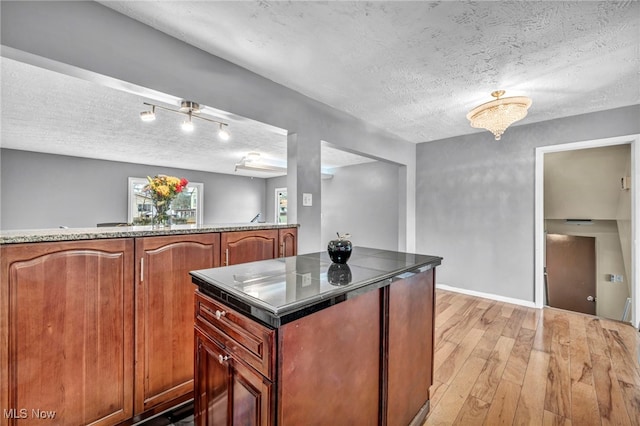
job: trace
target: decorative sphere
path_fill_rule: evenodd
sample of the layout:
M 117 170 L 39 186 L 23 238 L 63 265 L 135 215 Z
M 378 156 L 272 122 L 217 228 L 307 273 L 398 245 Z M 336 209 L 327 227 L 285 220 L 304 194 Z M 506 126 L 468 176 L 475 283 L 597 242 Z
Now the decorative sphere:
M 352 245 L 351 241 L 344 239 L 337 239 L 330 241 L 327 248 L 329 256 L 334 263 L 345 264 L 349 258 L 351 254 L 352 250 Z

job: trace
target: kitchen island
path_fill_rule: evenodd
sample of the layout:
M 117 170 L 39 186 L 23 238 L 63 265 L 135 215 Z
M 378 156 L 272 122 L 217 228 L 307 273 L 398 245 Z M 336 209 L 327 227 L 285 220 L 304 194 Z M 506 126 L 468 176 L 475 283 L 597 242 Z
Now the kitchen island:
M 197 425 L 239 424 L 280 425 L 366 424 L 393 425 L 421 424 L 429 411 L 429 390 L 433 377 L 434 295 L 435 267 L 441 264 L 441 257 L 355 247 L 347 265 L 333 264 L 326 253 L 315 253 L 249 263 L 227 267 L 192 271 L 193 282 L 197 285 L 195 317 L 195 414 Z

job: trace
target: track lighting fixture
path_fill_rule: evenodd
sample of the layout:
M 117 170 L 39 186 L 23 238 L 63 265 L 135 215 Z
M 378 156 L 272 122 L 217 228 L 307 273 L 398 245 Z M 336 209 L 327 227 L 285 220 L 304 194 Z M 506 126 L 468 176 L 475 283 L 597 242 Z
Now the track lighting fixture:
M 156 117 L 155 112 L 156 108 L 179 114 L 187 115 L 181 125 L 182 129 L 187 132 L 193 131 L 195 126 L 194 127 L 193 119 L 198 119 L 218 124 L 218 136 L 221 140 L 226 141 L 230 139 L 230 133 L 228 129 L 228 124 L 222 122 L 197 115 L 201 110 L 200 104 L 190 101 L 182 100 L 179 110 L 177 110 L 145 102 L 143 104 L 151 107 L 151 110 L 143 111 L 139 114 L 142 121 L 147 122 L 153 121 Z

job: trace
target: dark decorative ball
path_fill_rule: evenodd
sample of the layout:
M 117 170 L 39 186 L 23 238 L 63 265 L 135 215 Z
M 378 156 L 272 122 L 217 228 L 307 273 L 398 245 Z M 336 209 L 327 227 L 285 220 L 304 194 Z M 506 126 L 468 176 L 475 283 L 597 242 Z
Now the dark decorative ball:
M 352 250 L 352 245 L 351 241 L 344 239 L 337 239 L 335 240 L 331 240 L 328 245 L 328 252 L 329 256 L 334 263 L 345 264 L 349 258 L 351 254 Z

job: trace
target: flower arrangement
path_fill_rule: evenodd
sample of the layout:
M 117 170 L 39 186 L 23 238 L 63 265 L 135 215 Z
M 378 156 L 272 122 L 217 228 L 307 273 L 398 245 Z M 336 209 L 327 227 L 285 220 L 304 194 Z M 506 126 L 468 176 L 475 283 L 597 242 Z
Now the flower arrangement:
M 168 212 L 171 202 L 188 184 L 188 179 L 162 175 L 157 175 L 152 178 L 147 176 L 148 183 L 143 189 L 153 201 L 155 209 L 155 213 L 152 224 L 157 225 L 167 225 L 169 217 Z

